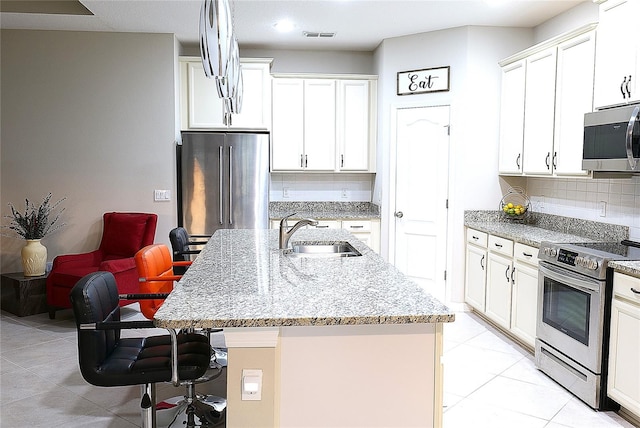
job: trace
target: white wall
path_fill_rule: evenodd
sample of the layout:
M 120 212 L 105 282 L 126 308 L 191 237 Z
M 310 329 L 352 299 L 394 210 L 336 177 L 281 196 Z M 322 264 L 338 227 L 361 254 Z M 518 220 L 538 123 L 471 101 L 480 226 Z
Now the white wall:
M 463 214 L 465 209 L 495 209 L 502 194 L 497 172 L 499 116 L 500 71 L 498 61 L 532 44 L 532 31 L 527 29 L 480 27 L 462 27 L 385 40 L 376 51 L 375 62 L 379 76 L 378 119 L 378 170 L 374 190 L 374 201 L 382 201 L 382 231 L 382 254 L 388 258 L 390 245 L 388 236 L 393 234 L 394 189 L 390 184 L 395 173 L 393 140 L 390 127 L 391 115 L 394 107 L 417 105 L 451 105 L 450 163 L 449 168 L 449 217 L 447 251 L 449 255 L 447 300 L 461 301 L 463 297 L 464 263 Z M 398 97 L 396 93 L 397 72 L 408 70 L 444 66 L 451 65 L 451 91 L 446 92 Z
M 292 173 L 272 173 L 270 187 L 270 201 L 323 201 L 358 202 L 370 202 L 373 188 L 373 174 L 325 173 L 317 173 L 313 174 L 305 173 L 296 174 Z
M 168 243 L 168 232 L 176 223 L 175 202 L 153 203 L 153 189 L 170 189 L 175 196 L 175 110 L 174 74 L 175 64 L 173 35 L 51 31 L 3 30 L 1 36 L 1 55 L 2 67 L 1 168 L 2 214 L 8 214 L 8 201 L 22 208 L 25 197 L 38 204 L 49 191 L 57 198 L 66 197 L 64 219 L 67 224 L 62 230 L 44 239 L 43 243 L 48 249 L 48 261 L 60 254 L 89 251 L 97 248 L 101 234 L 103 213 L 109 211 L 137 211 L 158 213 L 159 219 L 155 241 Z M 24 244 L 22 240 L 2 236 L 1 272 L 21 271 L 20 249 Z

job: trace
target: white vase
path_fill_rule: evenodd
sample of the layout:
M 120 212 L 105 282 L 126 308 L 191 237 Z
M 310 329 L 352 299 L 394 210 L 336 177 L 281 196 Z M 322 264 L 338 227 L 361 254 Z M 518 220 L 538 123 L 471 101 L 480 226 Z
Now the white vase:
M 39 239 L 34 239 L 32 240 L 26 240 L 26 245 L 22 248 L 21 253 L 24 275 L 26 277 L 37 276 L 41 276 L 45 274 L 47 255 L 47 251 L 46 247 L 42 245 Z

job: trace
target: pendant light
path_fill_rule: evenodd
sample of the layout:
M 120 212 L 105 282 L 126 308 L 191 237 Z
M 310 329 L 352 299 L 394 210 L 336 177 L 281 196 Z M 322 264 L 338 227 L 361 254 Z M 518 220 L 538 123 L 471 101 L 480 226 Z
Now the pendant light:
M 233 37 L 232 32 L 233 32 L 231 16 L 228 0 L 204 0 L 201 8 L 200 25 L 200 40 L 201 56 L 205 73 L 208 78 L 221 78 L 226 77 Z

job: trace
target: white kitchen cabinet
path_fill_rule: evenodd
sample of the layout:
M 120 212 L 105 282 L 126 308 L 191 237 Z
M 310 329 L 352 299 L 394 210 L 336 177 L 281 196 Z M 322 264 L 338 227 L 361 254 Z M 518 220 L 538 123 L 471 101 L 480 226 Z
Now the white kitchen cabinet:
M 336 91 L 335 80 L 325 79 L 286 79 L 273 79 L 272 128 L 272 171 L 335 171 L 335 109 Z
M 367 245 L 375 252 L 379 254 L 380 250 L 380 220 L 376 219 L 355 220 L 337 219 L 329 220 L 318 220 L 318 226 L 305 226 L 306 228 L 329 229 L 345 229 L 352 233 L 354 236 Z M 279 229 L 280 220 L 270 220 L 270 227 L 273 229 Z M 291 218 L 288 223 L 290 227 L 299 219 Z
M 380 253 L 380 224 L 379 220 L 371 219 L 373 220 L 342 220 L 341 225 L 342 229 L 347 230 L 371 248 L 377 253 Z
M 595 24 L 590 24 L 541 43 L 501 61 L 503 75 L 501 101 L 499 173 L 505 175 L 548 176 L 583 176 L 588 173 L 582 170 L 582 154 L 584 113 L 592 111 L 595 51 Z
M 180 89 L 181 125 L 181 130 L 200 129 L 245 129 L 266 130 L 270 128 L 271 120 L 271 94 L 270 73 L 271 59 L 241 59 L 243 82 L 243 100 L 241 113 L 232 115 L 232 123 L 228 127 L 224 122 L 224 115 L 223 104 L 217 92 L 215 80 L 205 77 L 201 59 L 196 57 L 180 57 L 180 71 L 181 85 Z
M 551 175 L 552 155 L 553 149 L 556 64 L 557 49 L 553 47 L 526 58 L 525 108 L 524 113 L 524 137 L 523 170 L 524 174 Z
M 490 235 L 488 245 L 487 280 L 485 314 L 495 323 L 507 330 L 510 330 L 511 314 L 512 286 L 513 263 L 512 259 L 513 255 L 513 242 L 507 239 L 502 238 Z
M 337 168 L 341 171 L 372 171 L 371 165 L 374 161 L 371 148 L 375 146 L 375 136 L 374 121 L 370 117 L 375 114 L 373 109 L 375 102 L 370 99 L 372 81 L 366 80 L 338 80 L 337 115 L 337 141 L 338 153 Z
M 304 79 L 304 102 L 303 106 L 304 116 L 304 170 L 313 171 L 335 171 L 336 129 L 336 81 L 327 79 Z
M 593 93 L 595 53 L 595 31 L 589 31 L 560 44 L 557 49 L 556 97 L 555 106 L 555 125 L 554 129 L 552 167 L 555 175 L 588 175 L 582 168 L 583 132 L 584 126 L 584 114 L 593 110 Z
M 600 4 L 598 29 L 597 31 L 594 105 L 596 109 L 640 101 L 640 90 L 637 82 L 639 77 L 640 65 L 640 26 L 637 19 L 640 15 L 640 3 L 636 0 L 609 0 Z
M 615 272 L 613 284 L 614 291 L 612 305 L 610 335 L 610 341 L 609 370 L 607 388 L 607 394 L 622 406 L 624 410 L 629 412 L 640 420 L 640 283 L 640 278 L 630 276 Z
M 524 59 L 502 67 L 500 127 L 499 172 L 503 174 L 522 174 L 522 161 L 524 121 L 526 63 Z
M 289 77 L 277 76 L 273 79 L 271 171 L 335 172 L 375 172 L 375 148 L 376 140 L 375 107 L 376 79 L 367 79 L 320 77 Z
M 512 286 L 511 313 L 511 318 L 510 331 L 533 349 L 535 347 L 538 289 L 538 269 L 537 265 L 538 259 L 538 249 L 534 247 L 529 246 L 519 243 L 515 243 L 514 248 L 514 262 Z
M 486 269 L 487 263 L 487 234 L 473 229 L 467 229 L 465 280 L 465 302 L 480 312 L 485 312 Z

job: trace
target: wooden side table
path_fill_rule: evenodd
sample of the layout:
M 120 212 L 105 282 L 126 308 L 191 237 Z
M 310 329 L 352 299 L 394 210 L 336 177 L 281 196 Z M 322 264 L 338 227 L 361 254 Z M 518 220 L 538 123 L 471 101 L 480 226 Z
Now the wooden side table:
M 1 274 L 0 292 L 0 303 L 1 309 L 21 317 L 36 314 L 43 313 L 48 311 L 46 299 L 46 282 L 47 274 L 35 277 L 25 277 L 23 272 Z

